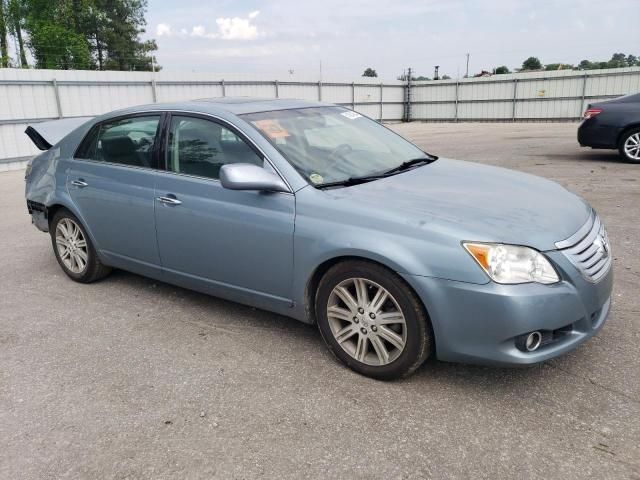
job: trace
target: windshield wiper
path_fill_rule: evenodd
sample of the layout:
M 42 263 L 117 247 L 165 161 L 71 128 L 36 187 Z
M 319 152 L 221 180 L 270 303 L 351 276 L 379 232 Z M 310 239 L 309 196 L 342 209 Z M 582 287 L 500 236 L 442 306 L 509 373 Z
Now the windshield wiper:
M 422 164 L 427 164 L 431 163 L 437 159 L 437 157 L 429 156 L 427 157 L 422 157 L 409 160 L 405 161 L 399 165 L 391 169 L 384 172 L 385 176 L 404 171 L 415 165 Z
M 351 177 L 347 179 L 339 181 L 323 183 L 315 186 L 315 188 L 321 189 L 339 186 L 350 186 L 388 177 L 406 170 L 415 165 L 422 164 L 429 164 L 436 160 L 439 158 L 428 154 L 428 157 L 422 157 L 405 161 L 399 165 L 381 173 L 356 177 Z
M 316 187 L 314 188 L 321 189 L 339 186 L 350 186 L 359 184 L 364 183 L 378 179 L 386 177 L 386 173 L 384 174 L 379 174 L 371 175 L 356 177 L 351 177 L 347 179 L 339 181 L 323 183 L 314 186 Z

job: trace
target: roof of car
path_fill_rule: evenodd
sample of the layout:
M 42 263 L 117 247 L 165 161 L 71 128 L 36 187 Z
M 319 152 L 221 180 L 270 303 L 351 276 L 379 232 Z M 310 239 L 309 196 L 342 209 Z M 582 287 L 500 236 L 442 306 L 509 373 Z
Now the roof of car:
M 178 102 L 164 103 L 159 103 L 130 107 L 107 114 L 109 116 L 146 111 L 167 110 L 188 110 L 197 112 L 218 114 L 223 112 L 227 112 L 236 115 L 251 113 L 314 107 L 331 106 L 331 104 L 304 100 L 245 97 L 222 97 L 218 98 L 199 99 Z
M 329 104 L 318 102 L 293 99 L 282 99 L 247 97 L 220 97 L 216 98 L 212 98 L 192 100 L 186 103 L 195 104 L 201 104 L 214 106 L 220 109 L 228 111 L 235 114 L 251 113 L 280 110 L 326 106 Z

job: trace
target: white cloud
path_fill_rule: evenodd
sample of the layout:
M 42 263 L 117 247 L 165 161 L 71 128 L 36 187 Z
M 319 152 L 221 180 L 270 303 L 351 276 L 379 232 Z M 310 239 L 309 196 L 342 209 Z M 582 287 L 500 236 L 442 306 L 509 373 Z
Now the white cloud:
M 259 11 L 250 12 L 248 19 L 236 17 L 232 18 L 221 18 L 215 19 L 219 29 L 220 37 L 227 40 L 251 40 L 257 38 L 258 34 L 257 26 L 251 24 L 251 20 L 255 19 L 259 13 Z
M 191 32 L 191 36 L 196 37 L 206 37 L 207 35 L 205 27 L 201 25 L 198 25 L 193 27 Z
M 232 17 L 221 17 L 216 19 L 216 23 L 218 27 L 218 32 L 208 32 L 204 26 L 200 25 L 192 27 L 190 35 L 194 37 L 214 39 L 233 40 L 251 40 L 256 39 L 259 35 L 257 26 L 250 22 L 259 15 L 260 11 L 254 11 L 249 13 L 248 18 Z
M 156 35 L 160 37 L 161 36 L 171 36 L 173 33 L 172 28 L 169 24 L 161 23 L 157 25 L 156 30 Z

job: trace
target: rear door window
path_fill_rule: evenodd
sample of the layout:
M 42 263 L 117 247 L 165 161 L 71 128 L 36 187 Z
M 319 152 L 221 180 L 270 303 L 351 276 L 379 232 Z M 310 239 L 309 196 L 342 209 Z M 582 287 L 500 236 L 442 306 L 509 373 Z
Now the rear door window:
M 76 154 L 77 158 L 138 167 L 154 168 L 154 148 L 160 119 L 160 115 L 148 115 L 122 118 L 112 121 L 102 123 L 95 126 L 84 139 Z

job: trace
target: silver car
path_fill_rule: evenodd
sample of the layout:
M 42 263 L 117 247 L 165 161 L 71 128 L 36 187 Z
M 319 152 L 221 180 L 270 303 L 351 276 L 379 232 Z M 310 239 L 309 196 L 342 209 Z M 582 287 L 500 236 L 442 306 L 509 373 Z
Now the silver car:
M 89 119 L 74 119 L 35 124 L 26 132 L 44 152 L 32 160 L 26 172 L 26 202 L 36 228 L 50 233 L 55 257 L 69 278 L 84 283 L 99 280 L 114 267 L 316 324 L 332 353 L 353 370 L 378 379 L 391 379 L 410 374 L 432 354 L 441 360 L 496 365 L 524 365 L 544 361 L 569 351 L 595 334 L 604 324 L 610 309 L 612 284 L 611 253 L 604 225 L 589 205 L 554 182 L 514 171 L 437 157 L 427 153 L 371 119 L 341 106 L 291 100 L 228 98 L 134 107 Z

